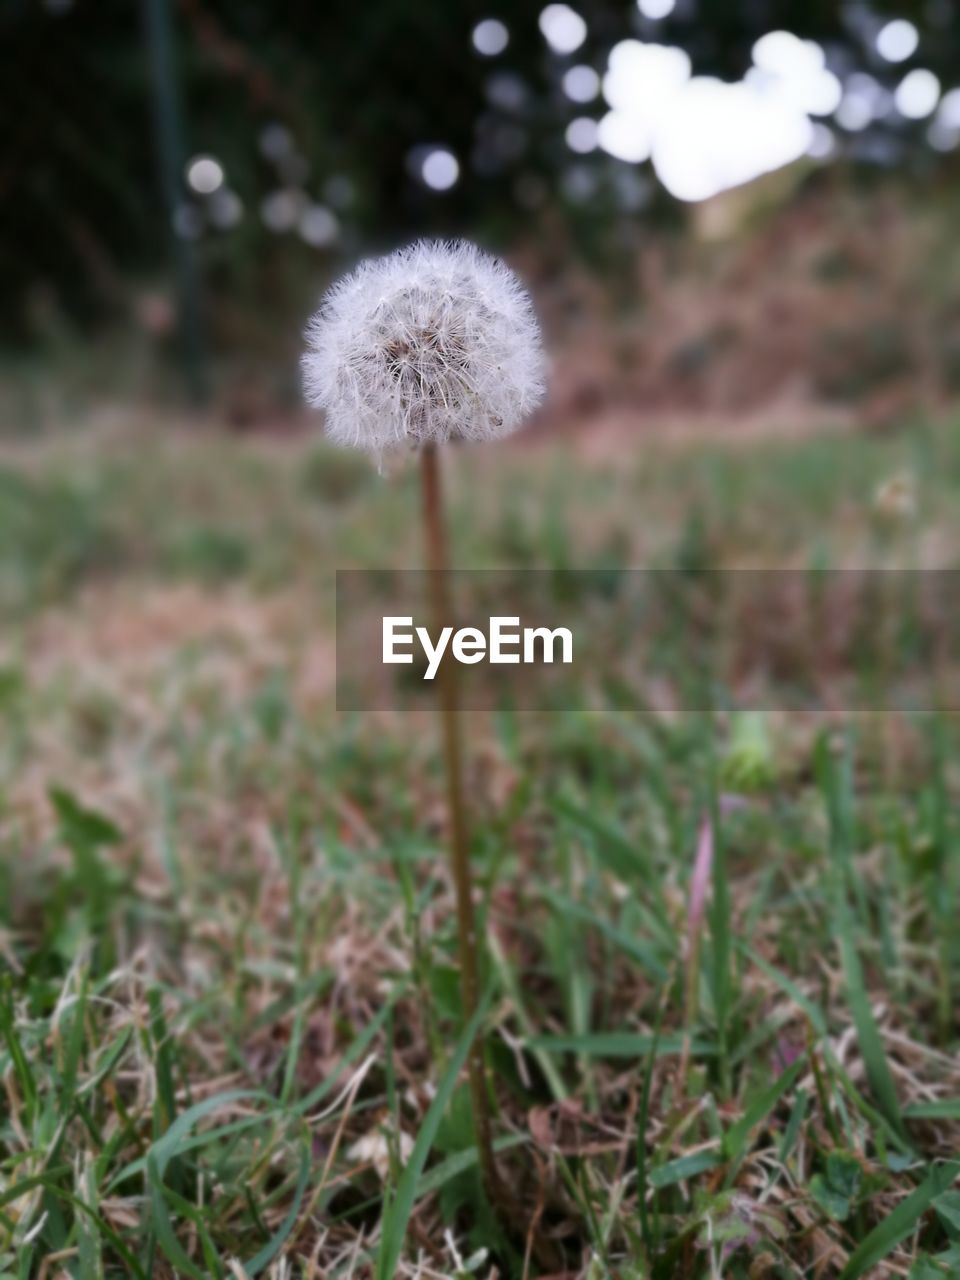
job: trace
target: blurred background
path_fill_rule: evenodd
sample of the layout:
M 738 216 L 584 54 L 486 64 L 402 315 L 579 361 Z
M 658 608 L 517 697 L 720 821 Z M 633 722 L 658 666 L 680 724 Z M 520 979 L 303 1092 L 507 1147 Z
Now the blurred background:
M 882 426 L 908 411 L 935 409 L 960 390 L 960 251 L 956 244 L 960 82 L 960 19 L 951 0 L 579 0 L 576 4 L 486 0 L 302 4 L 291 0 L 6 0 L 0 17 L 5 125 L 0 177 L 0 383 L 3 432 L 28 433 L 131 402 L 200 406 L 237 430 L 289 427 L 300 417 L 297 359 L 303 322 L 326 283 L 360 256 L 423 234 L 466 235 L 505 253 L 526 273 L 560 359 L 543 425 L 635 430 L 678 417 L 851 418 Z
M 387 1222 L 383 1186 L 441 1090 L 460 1024 L 444 781 L 433 715 L 336 712 L 335 568 L 416 568 L 424 562 L 416 468 L 330 447 L 299 393 L 303 326 L 327 285 L 360 258 L 424 235 L 465 235 L 506 256 L 530 285 L 553 359 L 546 404 L 528 428 L 501 446 L 443 450 L 453 566 L 547 571 L 585 618 L 605 617 L 617 568 L 667 569 L 670 604 L 654 664 L 645 660 L 633 612 L 551 714 L 522 714 L 506 699 L 470 718 L 466 757 L 472 839 L 496 999 L 497 1140 L 533 1142 L 507 1159 L 522 1188 L 559 1169 L 543 1228 L 563 1249 L 551 1276 L 960 1275 L 960 1234 L 953 1162 L 960 1147 L 960 718 L 914 715 L 940 655 L 913 569 L 960 567 L 960 13 L 948 0 L 0 0 L 0 1080 L 0 1275 L 301 1276 L 363 1274 Z M 468 1097 L 455 1094 L 420 1184 L 408 1274 L 533 1275 L 480 1210 Z M 790 572 L 734 610 L 709 569 L 856 567 L 907 570 L 888 608 L 798 595 Z M 675 656 L 704 633 L 725 657 L 713 716 L 679 715 Z M 957 636 L 956 572 L 922 576 Z M 904 715 L 853 715 L 852 685 Z M 941 709 L 957 708 L 956 645 L 947 654 Z M 814 703 L 763 698 L 769 672 Z

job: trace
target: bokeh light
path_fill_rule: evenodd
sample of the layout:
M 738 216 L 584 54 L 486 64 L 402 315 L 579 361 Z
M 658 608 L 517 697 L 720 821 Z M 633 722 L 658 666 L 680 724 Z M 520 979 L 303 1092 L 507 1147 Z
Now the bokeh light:
M 942 152 L 952 151 L 960 145 L 960 127 L 950 125 L 938 115 L 929 126 L 927 133 L 927 139 L 930 145 L 936 150 Z
M 869 101 L 862 95 L 847 92 L 835 114 L 836 122 L 844 129 L 850 132 L 859 132 L 869 127 L 873 118 Z
M 608 69 L 602 80 L 603 94 L 610 107 L 652 128 L 656 120 L 669 109 L 672 100 L 690 76 L 691 62 L 686 52 L 678 48 L 656 44 L 646 44 L 636 40 L 625 40 L 614 46 L 609 56 Z
M 660 20 L 665 18 L 673 12 L 676 6 L 676 0 L 637 0 L 638 7 L 642 15 L 652 20 Z
M 198 194 L 209 195 L 216 191 L 223 185 L 225 176 L 224 171 L 219 162 L 209 155 L 197 155 L 189 161 L 186 168 L 186 176 L 187 182 L 191 189 Z
M 334 213 L 323 205 L 313 204 L 304 208 L 299 221 L 299 232 L 303 240 L 312 247 L 323 248 L 333 245 L 339 234 L 339 223 Z
M 437 147 L 429 150 L 424 157 L 420 171 L 423 182 L 431 189 L 440 192 L 447 191 L 455 185 L 459 177 L 460 169 L 459 163 L 453 152 L 447 148 Z
M 824 50 L 787 32 L 772 32 L 761 38 L 754 47 L 754 65 L 744 81 L 730 84 L 714 77 L 691 78 L 691 61 L 684 49 L 633 40 L 622 41 L 611 50 L 602 92 L 611 109 L 599 122 L 597 137 L 600 147 L 620 160 L 636 164 L 651 157 L 659 180 L 678 200 L 699 201 L 795 161 L 813 149 L 825 150 L 827 135 L 816 136 L 809 114 L 825 115 L 838 108 L 842 91 L 837 77 L 827 68 Z
M 792 105 L 745 82 L 730 84 L 711 77 L 697 77 L 686 84 L 655 134 L 652 156 L 657 176 L 670 193 L 682 201 L 700 201 L 782 167 L 807 154 L 813 140 L 813 128 L 809 119 Z
M 894 97 L 896 108 L 904 118 L 914 120 L 924 119 L 933 113 L 940 98 L 941 86 L 938 78 L 930 69 L 918 68 L 908 72 L 897 88 Z
M 558 54 L 565 55 L 575 52 L 583 43 L 587 35 L 587 26 L 582 16 L 568 5 L 560 3 L 546 5 L 539 17 L 540 30 L 553 51 Z
M 953 88 L 943 96 L 938 109 L 938 117 L 946 127 L 960 129 L 960 88 Z
M 490 57 L 497 56 L 505 50 L 509 42 L 509 31 L 503 22 L 495 18 L 488 18 L 480 21 L 474 28 L 472 35 L 472 42 L 476 51 L 483 56 Z
M 905 19 L 895 19 L 888 22 L 880 29 L 876 39 L 876 50 L 886 61 L 894 63 L 904 61 L 912 56 L 919 44 L 919 34 L 914 24 Z
M 598 96 L 600 88 L 600 77 L 593 67 L 581 64 L 569 68 L 564 74 L 562 83 L 565 95 L 572 101 L 578 103 L 587 103 L 593 101 Z
M 828 126 L 817 121 L 813 126 L 811 140 L 807 153 L 812 159 L 823 160 L 829 159 L 836 153 L 837 143 L 833 130 Z
M 206 207 L 207 216 L 211 224 L 221 231 L 230 230 L 239 224 L 243 217 L 244 211 L 243 203 L 237 193 L 225 187 L 221 187 L 211 197 Z
M 834 115 L 836 122 L 848 132 L 858 133 L 868 128 L 875 120 L 879 120 L 889 113 L 893 102 L 892 95 L 873 76 L 863 72 L 856 72 L 849 76 L 844 85 L 843 97 Z
M 620 111 L 610 111 L 599 120 L 597 138 L 598 143 L 608 154 L 627 163 L 637 163 L 647 160 L 651 153 L 652 139 L 650 127 Z
M 801 111 L 811 115 L 824 116 L 832 114 L 840 104 L 843 90 L 838 77 L 827 68 L 824 50 L 813 41 L 801 39 L 788 31 L 773 31 L 760 38 L 753 47 L 753 66 L 746 77 L 762 89 L 769 90 Z
M 279 234 L 292 231 L 297 225 L 306 202 L 306 197 L 302 191 L 297 190 L 279 189 L 267 195 L 261 203 L 260 210 L 261 219 L 270 231 Z
M 598 126 L 597 121 L 590 117 L 578 117 L 570 122 L 565 135 L 567 144 L 570 149 L 581 154 L 586 154 L 596 149 L 598 142 Z

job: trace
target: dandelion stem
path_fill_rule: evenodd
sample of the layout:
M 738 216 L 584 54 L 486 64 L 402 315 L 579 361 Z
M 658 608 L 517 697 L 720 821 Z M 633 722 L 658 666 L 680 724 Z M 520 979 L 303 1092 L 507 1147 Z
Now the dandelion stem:
M 463 781 L 463 757 L 459 718 L 457 669 L 452 662 L 442 661 L 438 672 L 439 704 L 442 726 L 450 831 L 450 856 L 456 896 L 459 967 L 464 1022 L 470 1021 L 478 1002 L 478 948 L 469 852 L 469 839 Z M 452 622 L 452 608 L 447 576 L 449 570 L 445 522 L 443 516 L 438 449 L 429 443 L 420 448 L 422 491 L 428 574 L 434 623 L 438 634 Z M 484 1068 L 482 1035 L 475 1038 L 468 1061 L 469 1079 L 481 1172 L 486 1190 L 495 1203 L 501 1200 L 501 1185 L 494 1158 Z

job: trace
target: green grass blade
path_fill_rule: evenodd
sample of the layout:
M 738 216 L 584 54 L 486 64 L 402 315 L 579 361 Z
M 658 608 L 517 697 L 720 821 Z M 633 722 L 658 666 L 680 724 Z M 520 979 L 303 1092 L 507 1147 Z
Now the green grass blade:
M 597 1057 L 642 1057 L 648 1054 L 655 1048 L 658 1056 L 681 1053 L 684 1043 L 684 1035 L 678 1034 L 661 1036 L 657 1041 L 651 1034 L 622 1032 L 595 1032 L 579 1036 L 572 1035 L 538 1036 L 527 1041 L 530 1048 L 552 1053 L 561 1052 L 570 1052 Z M 690 1052 L 695 1056 L 711 1056 L 716 1054 L 718 1048 L 711 1041 L 698 1040 L 691 1043 Z
M 474 1146 L 450 1156 L 421 1177 L 417 1188 L 415 1201 L 440 1189 L 450 1181 L 478 1164 L 479 1158 L 477 1148 Z M 493 1143 L 495 1154 L 529 1143 L 530 1139 L 527 1134 L 513 1134 L 504 1136 Z
M 748 1108 L 742 1118 L 727 1130 L 724 1140 L 724 1151 L 728 1159 L 735 1160 L 744 1154 L 746 1144 L 752 1130 L 770 1114 L 780 1100 L 793 1086 L 802 1073 L 808 1069 L 807 1057 L 803 1056 L 793 1063 L 765 1090 L 756 1099 Z
M 97 1230 L 96 1206 L 98 1190 L 92 1156 L 88 1155 L 82 1168 L 78 1172 L 76 1192 L 78 1198 L 88 1205 L 91 1211 L 89 1215 L 81 1214 L 77 1223 L 78 1230 L 77 1243 L 80 1272 L 85 1280 L 103 1280 L 104 1268 L 101 1233 Z
M 827 1034 L 826 1020 L 822 1010 L 804 995 L 797 985 L 786 975 L 745 943 L 740 943 L 740 950 L 758 968 L 780 987 L 807 1016 L 818 1036 L 822 1037 Z
M 590 838 L 590 848 L 599 863 L 630 887 L 643 884 L 645 902 L 634 904 L 641 910 L 647 924 L 667 948 L 675 947 L 676 941 L 666 924 L 667 913 L 662 893 L 661 880 L 648 856 L 627 834 L 614 823 L 579 805 L 566 796 L 558 796 L 552 802 L 553 810 L 567 819 L 571 825 Z
M 642 1239 L 649 1264 L 653 1262 L 659 1242 L 652 1230 L 646 1200 L 648 1181 L 647 1138 L 653 1077 L 664 1013 L 666 1008 L 668 992 L 664 991 L 658 1003 L 656 1019 L 653 1031 L 652 1041 L 645 1068 L 638 1116 L 636 1146 L 637 1189 Z
M 199 1149 L 263 1123 L 265 1119 L 264 1113 L 256 1113 L 208 1130 L 189 1138 L 180 1140 L 177 1145 L 176 1154 L 182 1156 L 193 1150 Z M 121 1168 L 108 1185 L 108 1190 L 113 1191 L 120 1183 L 141 1175 L 146 1171 L 146 1155 Z
M 376 1280 L 394 1280 L 422 1173 L 447 1106 L 474 1039 L 486 1014 L 491 994 L 489 990 L 462 1033 L 422 1124 L 409 1159 L 398 1181 L 394 1197 L 385 1209 L 381 1224 L 381 1236 L 375 1267 Z
M 294 1227 L 306 1189 L 310 1173 L 311 1161 L 309 1148 L 305 1147 L 302 1152 L 301 1165 L 292 1203 L 289 1210 L 277 1231 L 267 1243 L 251 1260 L 244 1264 L 245 1273 L 251 1277 L 257 1276 L 277 1254 Z
M 809 1104 L 810 1095 L 801 1089 L 797 1095 L 784 1133 L 779 1152 L 779 1158 L 781 1165 L 785 1164 L 795 1145 L 797 1137 L 803 1124 Z
M 895 1131 L 902 1134 L 903 1127 L 895 1085 L 864 982 L 862 968 L 853 936 L 853 924 L 850 911 L 844 896 L 837 899 L 835 922 L 845 980 L 847 999 L 857 1032 L 858 1041 L 873 1095 L 879 1109 Z
M 7 976 L 0 989 L 0 1030 L 8 1048 L 19 1087 L 24 1100 L 24 1108 L 27 1116 L 32 1118 L 37 1102 L 37 1089 L 29 1063 L 20 1041 L 15 1024 L 14 1006 L 11 981 Z
M 926 1180 L 899 1204 L 871 1231 L 854 1251 L 840 1274 L 839 1280 L 857 1280 L 877 1265 L 892 1252 L 896 1245 L 913 1231 L 920 1218 L 940 1194 L 951 1186 L 960 1174 L 960 1162 L 953 1162 L 934 1169 Z
M 47 1187 L 57 1178 L 70 1173 L 71 1171 L 69 1166 L 64 1165 L 48 1170 L 43 1174 L 29 1176 L 21 1180 L 12 1186 L 0 1190 L 0 1208 L 13 1203 L 33 1190 L 40 1186 Z
M 152 1224 L 158 1243 L 169 1261 L 176 1269 L 178 1273 L 183 1273 L 197 1280 L 207 1280 L 206 1273 L 190 1259 L 177 1238 L 171 1222 L 165 1199 L 159 1166 L 155 1154 L 151 1154 L 147 1160 L 147 1180 Z
M 725 1163 L 723 1156 L 716 1151 L 702 1151 L 678 1158 L 651 1170 L 649 1176 L 649 1182 L 655 1189 L 660 1190 L 702 1173 L 719 1167 Z
M 561 893 L 546 888 L 543 896 L 555 909 L 570 917 L 576 918 L 591 926 L 632 959 L 658 981 L 665 981 L 669 967 L 660 959 L 654 944 L 639 940 Z
M 223 1091 L 195 1104 L 179 1114 L 160 1139 L 153 1144 L 146 1161 L 153 1159 L 161 1179 L 169 1162 L 179 1151 L 182 1142 L 194 1125 L 208 1115 L 236 1101 L 258 1101 L 271 1104 L 275 1101 L 270 1095 L 254 1090 L 235 1089 Z
M 711 821 L 713 836 L 712 891 L 709 913 L 711 939 L 712 985 L 718 1040 L 718 1050 L 721 1062 L 721 1077 L 729 1089 L 727 1054 L 729 1035 L 728 1027 L 732 997 L 732 912 L 728 878 L 725 842 L 715 784 L 711 788 Z
M 603 819 L 564 796 L 557 796 L 553 802 L 553 810 L 568 819 L 572 824 L 593 837 L 594 845 L 601 860 L 615 875 L 626 883 L 632 884 L 645 868 L 645 861 L 627 835 L 612 823 Z
M 84 973 L 80 978 L 79 991 L 69 1010 L 69 1029 L 65 1039 L 65 1048 L 59 1082 L 60 1104 L 61 1111 L 65 1111 L 72 1103 L 76 1090 L 76 1081 L 84 1040 L 84 1022 L 87 1005 L 87 979 Z
M 830 824 L 831 866 L 834 929 L 838 942 L 847 1000 L 856 1029 L 859 1046 L 876 1105 L 894 1131 L 902 1136 L 904 1131 L 895 1084 L 871 1006 L 856 942 L 855 925 L 848 897 L 849 882 L 852 877 L 852 803 L 850 773 L 845 760 L 836 761 L 825 745 L 820 754 L 819 764 Z
M 939 1099 L 927 1102 L 908 1104 L 903 1110 L 903 1115 L 909 1119 L 939 1119 L 960 1120 L 960 1099 Z
M 883 1133 L 890 1142 L 905 1154 L 912 1154 L 912 1149 L 908 1139 L 903 1132 L 892 1125 L 884 1113 L 866 1099 L 855 1086 L 849 1075 L 829 1048 L 824 1052 L 824 1061 L 829 1067 L 831 1076 L 840 1083 L 841 1089 L 833 1092 L 833 1098 L 836 1108 L 844 1110 L 844 1098 L 848 1099 L 860 1115 L 864 1117 L 879 1133 Z M 850 1135 L 851 1143 L 854 1138 Z
M 155 1137 L 160 1137 L 176 1119 L 176 1094 L 173 1077 L 172 1041 L 168 1033 L 163 1007 L 161 992 L 157 989 L 151 989 L 147 995 L 150 1018 L 149 1030 L 152 1044 L 156 1082 L 156 1093 L 154 1123 Z
M 527 1045 L 534 1056 L 550 1088 L 554 1101 L 561 1102 L 568 1096 L 568 1091 L 560 1074 L 555 1065 L 544 1050 L 534 1043 L 536 1038 L 533 1034 L 534 1023 L 527 1009 L 509 960 L 497 940 L 495 934 L 491 933 L 488 939 L 488 950 L 503 988 L 509 997 L 522 1033 L 527 1039 Z
M 77 1096 L 82 1098 L 88 1094 L 95 1092 L 100 1085 L 113 1071 L 133 1035 L 133 1028 L 127 1027 L 122 1029 L 114 1042 L 106 1049 L 93 1074 L 84 1080 L 77 1091 Z
M 334 1069 L 323 1082 L 290 1108 L 290 1115 L 301 1116 L 307 1113 L 330 1093 L 341 1079 L 344 1069 L 360 1057 L 386 1022 L 396 1002 L 405 989 L 405 984 L 399 982 L 393 989 L 385 1003 L 373 1018 L 354 1039 L 341 1057 L 338 1068 Z
M 70 1205 L 89 1218 L 128 1268 L 129 1273 L 139 1280 L 146 1280 L 144 1271 L 118 1234 L 109 1227 L 90 1205 L 71 1192 L 60 1186 L 53 1179 L 71 1172 L 68 1166 L 51 1170 L 45 1175 L 38 1175 L 24 1180 L 0 1195 L 0 1207 L 17 1199 L 31 1189 L 41 1186 L 52 1196 Z

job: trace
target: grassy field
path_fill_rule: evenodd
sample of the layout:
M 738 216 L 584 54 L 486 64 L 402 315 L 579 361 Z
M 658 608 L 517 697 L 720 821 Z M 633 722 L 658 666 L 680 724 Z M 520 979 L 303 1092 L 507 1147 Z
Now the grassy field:
M 415 475 L 375 476 L 363 461 L 303 439 L 245 440 L 148 422 L 1 448 L 0 459 L 0 1277 L 537 1277 L 935 1277 L 960 1275 L 960 752 L 960 726 L 948 717 L 837 719 L 628 715 L 586 701 L 562 714 L 470 717 L 468 730 L 473 849 L 486 942 L 484 1029 L 499 1159 L 525 1230 L 503 1231 L 481 1195 L 463 1061 L 468 1046 L 459 1007 L 442 780 L 431 720 L 334 713 L 333 568 L 420 564 Z M 462 566 L 957 565 L 960 561 L 960 434 L 954 421 L 874 439 L 849 435 L 667 448 L 645 443 L 579 456 L 574 441 L 451 458 L 453 559 Z

